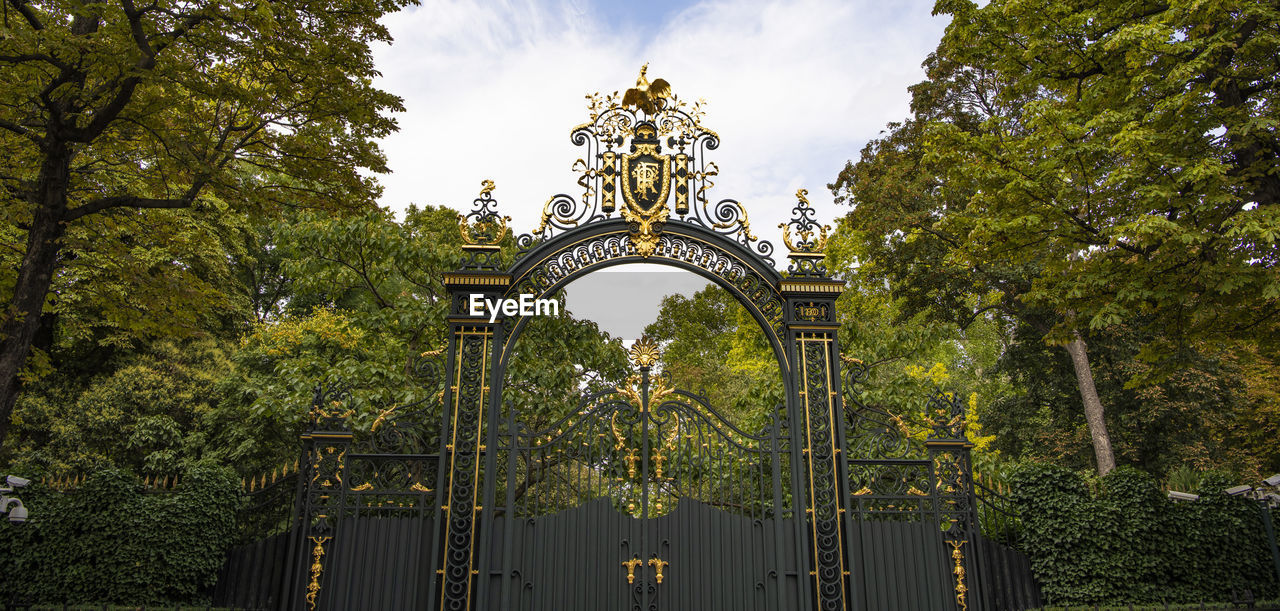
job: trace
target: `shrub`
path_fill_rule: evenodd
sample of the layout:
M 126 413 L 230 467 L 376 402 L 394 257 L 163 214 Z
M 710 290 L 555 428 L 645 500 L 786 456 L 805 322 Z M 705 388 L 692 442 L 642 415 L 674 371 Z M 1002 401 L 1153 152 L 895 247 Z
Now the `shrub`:
M 7 550 L 0 563 L 9 579 L 2 586 L 0 601 L 14 594 L 37 603 L 175 604 L 200 602 L 201 596 L 215 581 L 228 544 L 234 538 L 235 512 L 239 499 L 237 478 L 229 468 L 197 463 L 184 472 L 180 488 L 174 493 L 145 493 L 137 476 L 119 469 L 98 470 L 73 492 L 57 493 L 34 485 L 23 491 L 22 498 L 30 510 L 31 522 L 20 525 L 0 524 L 0 549 Z
M 1275 596 L 1278 590 L 1258 508 L 1249 500 L 1227 496 L 1221 491 L 1229 485 L 1221 476 L 1206 476 L 1199 491 L 1201 500 L 1189 504 L 1167 501 L 1153 477 L 1129 467 L 1119 467 L 1100 480 L 1097 493 L 1091 492 L 1084 476 L 1057 466 L 1033 463 L 1020 466 L 1012 475 L 1012 497 L 1024 521 L 1023 547 L 1047 601 L 1055 605 L 1090 605 L 1144 603 L 1180 603 L 1231 600 L 1234 591 L 1250 588 L 1258 597 Z

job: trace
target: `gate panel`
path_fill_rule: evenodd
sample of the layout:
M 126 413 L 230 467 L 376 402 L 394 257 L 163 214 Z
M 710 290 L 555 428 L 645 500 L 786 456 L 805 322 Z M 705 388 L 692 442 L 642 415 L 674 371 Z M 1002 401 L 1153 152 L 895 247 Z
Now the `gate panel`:
M 699 397 L 675 389 L 645 366 L 624 387 L 585 398 L 576 412 L 543 430 L 527 431 L 510 411 L 497 434 L 496 472 L 506 477 L 496 483 L 495 506 L 485 525 L 490 528 L 480 608 L 547 610 L 643 609 L 648 610 L 691 608 L 765 610 L 798 608 L 796 556 L 787 432 L 779 409 L 758 434 L 749 434 L 724 420 Z

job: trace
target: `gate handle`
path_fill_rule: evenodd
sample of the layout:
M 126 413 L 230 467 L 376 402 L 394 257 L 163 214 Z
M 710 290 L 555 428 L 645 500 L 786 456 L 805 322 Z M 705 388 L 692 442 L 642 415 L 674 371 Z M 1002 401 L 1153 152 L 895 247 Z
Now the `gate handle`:
M 649 566 L 656 567 L 655 576 L 657 584 L 661 584 L 663 580 L 663 572 L 662 574 L 663 567 L 668 566 L 670 563 L 655 556 L 648 561 Z
M 622 562 L 621 565 L 627 568 L 627 578 L 628 584 L 633 584 L 635 577 L 634 572 L 636 567 L 642 565 L 644 562 L 637 557 L 633 557 L 633 559 Z M 659 575 L 659 583 L 661 579 Z

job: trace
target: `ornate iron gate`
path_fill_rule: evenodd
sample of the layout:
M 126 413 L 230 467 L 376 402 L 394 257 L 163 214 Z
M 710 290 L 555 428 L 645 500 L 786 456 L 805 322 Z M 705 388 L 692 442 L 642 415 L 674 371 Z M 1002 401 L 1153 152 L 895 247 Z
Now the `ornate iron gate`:
M 494 508 L 484 510 L 484 550 L 478 608 L 570 611 L 577 609 L 659 610 L 695 607 L 705 609 L 792 609 L 797 599 L 797 550 L 790 485 L 789 436 L 781 408 L 761 430 L 752 434 L 735 427 L 698 396 L 671 388 L 669 380 L 651 372 L 651 347 L 641 343 L 632 350 L 640 369 L 623 387 L 585 397 L 578 410 L 543 430 L 527 430 L 514 412 L 508 410 L 492 457 L 496 486 Z
M 803 189 L 784 234 L 790 264 L 785 277 L 775 266 L 772 246 L 752 234 L 745 209 L 733 199 L 711 204 L 705 197 L 719 169 L 706 158 L 720 138 L 700 124 L 701 111 L 666 96 L 625 103 L 616 95 L 592 98 L 591 122 L 575 128 L 571 138 L 588 152 L 577 163 L 582 199 L 559 194 L 547 201 L 539 229 L 509 240 L 506 217 L 499 216 L 489 180 L 460 228 L 468 260 L 443 280 L 450 294 L 448 346 L 439 365 L 441 386 L 419 410 L 384 411 L 365 439 L 353 433 L 334 399 L 320 392 L 306 440 L 293 533 L 295 566 L 288 606 L 292 611 L 390 609 L 454 611 L 732 609 L 736 610 L 955 609 L 981 608 L 989 598 L 972 556 L 977 545 L 975 503 L 960 403 L 944 394 L 934 397 L 935 430 L 921 446 L 907 452 L 887 413 L 862 406 L 856 398 L 857 368 L 844 380 L 834 307 L 844 282 L 829 277 L 822 262 L 828 228 L 818 226 Z M 703 400 L 653 373 L 656 346 L 639 344 L 632 355 L 639 370 L 620 388 L 585 397 L 575 411 L 547 428 L 531 429 L 502 399 L 507 363 L 528 317 L 518 314 L 476 315 L 468 305 L 476 299 L 546 298 L 579 276 L 613 265 L 644 262 L 675 266 L 701 275 L 731 293 L 760 325 L 777 358 L 787 400 L 753 433 L 734 426 Z

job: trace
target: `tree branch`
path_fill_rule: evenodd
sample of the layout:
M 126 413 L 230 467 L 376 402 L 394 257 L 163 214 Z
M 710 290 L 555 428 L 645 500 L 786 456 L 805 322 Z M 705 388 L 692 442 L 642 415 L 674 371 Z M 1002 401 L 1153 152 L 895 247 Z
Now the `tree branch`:
M 154 209 L 176 209 L 188 207 L 193 203 L 185 198 L 162 199 L 131 196 L 115 196 L 95 199 L 86 204 L 70 210 L 66 216 L 67 221 L 75 220 L 87 215 L 97 213 L 107 209 L 124 207 Z
M 29 7 L 25 1 L 21 0 L 9 0 L 9 5 L 19 12 L 34 30 L 39 31 L 45 29 L 45 27 L 33 10 Z
M 190 207 L 200 192 L 208 182 L 208 177 L 202 177 L 193 182 L 181 198 L 148 198 L 133 196 L 115 196 L 99 198 L 71 210 L 66 213 L 64 220 L 68 222 L 112 208 L 127 207 L 143 209 L 178 209 Z
M 40 137 L 27 128 L 4 119 L 0 119 L 0 128 L 4 129 L 26 138 L 38 145 L 41 144 Z

